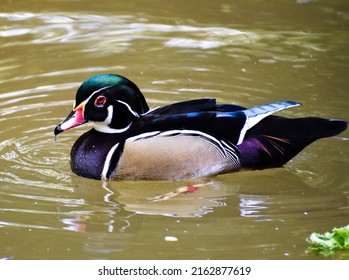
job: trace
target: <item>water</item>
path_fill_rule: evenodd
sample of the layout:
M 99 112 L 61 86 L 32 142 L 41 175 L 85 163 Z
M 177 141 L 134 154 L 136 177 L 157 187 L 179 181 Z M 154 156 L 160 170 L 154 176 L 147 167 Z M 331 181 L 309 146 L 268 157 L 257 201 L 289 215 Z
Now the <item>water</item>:
M 349 171 L 348 164 L 348 130 L 336 137 L 315 142 L 283 168 L 262 171 L 237 173 L 211 178 L 194 193 L 177 195 L 166 200 L 154 201 L 155 196 L 168 194 L 183 186 L 203 182 L 102 182 L 78 177 L 70 171 L 69 160 L 70 149 L 76 138 L 89 128 L 83 126 L 60 135 L 58 141 L 54 142 L 53 129 L 71 110 L 76 90 L 82 81 L 97 73 L 119 73 L 133 80 L 143 91 L 151 107 L 193 98 L 214 97 L 220 102 L 240 104 L 247 107 L 278 100 L 298 100 L 304 105 L 281 113 L 290 117 L 315 116 L 348 119 L 347 79 L 349 72 L 349 5 L 344 1 L 281 1 L 194 1 L 179 1 L 166 5 L 161 1 L 120 3 L 79 1 L 47 1 L 43 4 L 32 1 L 6 1 L 0 14 L 0 125 L 0 257 L 19 259 L 318 259 L 323 257 L 305 255 L 306 237 L 313 231 L 323 232 L 348 224 Z

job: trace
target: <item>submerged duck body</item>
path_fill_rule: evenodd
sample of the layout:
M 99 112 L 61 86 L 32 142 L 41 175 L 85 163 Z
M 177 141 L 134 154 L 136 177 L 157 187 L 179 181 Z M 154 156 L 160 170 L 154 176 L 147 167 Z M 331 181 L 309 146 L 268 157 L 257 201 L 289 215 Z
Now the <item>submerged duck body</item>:
M 130 180 L 183 180 L 232 172 L 244 169 L 252 170 L 269 168 L 282 166 L 308 145 L 317 139 L 336 135 L 346 129 L 347 125 L 346 121 L 310 117 L 293 119 L 271 115 L 279 111 L 300 105 L 298 102 L 290 101 L 277 102 L 247 109 L 236 105 L 217 104 L 214 99 L 200 99 L 180 102 L 150 110 L 142 93 L 134 83 L 122 76 L 113 74 L 105 74 L 95 76 L 85 81 L 77 91 L 74 109 L 63 122 L 55 128 L 55 135 L 74 127 L 89 122 L 93 123 L 93 128 L 79 137 L 71 149 L 71 167 L 73 172 L 81 176 L 95 179 Z

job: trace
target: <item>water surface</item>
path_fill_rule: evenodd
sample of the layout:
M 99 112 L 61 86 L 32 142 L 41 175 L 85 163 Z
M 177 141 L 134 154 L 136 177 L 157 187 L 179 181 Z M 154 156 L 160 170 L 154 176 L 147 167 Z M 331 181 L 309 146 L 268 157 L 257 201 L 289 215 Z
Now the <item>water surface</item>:
M 349 170 L 347 131 L 336 137 L 319 141 L 311 145 L 283 168 L 261 171 L 230 174 L 205 180 L 197 192 L 179 195 L 156 202 L 155 197 L 168 194 L 183 186 L 204 181 L 183 182 L 104 182 L 78 177 L 70 171 L 69 160 L 70 149 L 76 138 L 89 127 L 83 126 L 60 135 L 58 141 L 54 142 L 53 129 L 71 110 L 76 90 L 82 81 L 95 74 L 116 73 L 126 76 L 139 85 L 151 107 L 194 98 L 214 97 L 220 102 L 239 104 L 247 107 L 278 100 L 298 100 L 304 106 L 284 111 L 282 115 L 290 117 L 316 116 L 349 120 L 347 90 L 349 67 L 349 6 L 347 1 L 211 1 L 177 1 L 171 4 L 158 1 L 119 3 L 108 1 L 47 1 L 43 3 L 28 1 L 4 1 L 0 16 L 0 125 L 0 256 L 16 259 L 322 259 L 317 256 L 306 256 L 306 237 L 313 231 L 322 232 L 348 224 Z M 174 237 L 178 240 L 170 243 L 165 237 Z

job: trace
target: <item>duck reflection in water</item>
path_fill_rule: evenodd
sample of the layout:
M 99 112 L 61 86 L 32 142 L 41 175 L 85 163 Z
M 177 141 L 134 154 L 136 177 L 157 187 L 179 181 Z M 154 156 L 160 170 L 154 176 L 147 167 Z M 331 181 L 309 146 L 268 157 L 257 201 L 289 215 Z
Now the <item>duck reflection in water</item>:
M 216 209 L 225 208 L 224 213 L 229 213 L 229 219 L 236 219 L 236 223 L 240 223 L 242 217 L 252 219 L 256 221 L 271 221 L 292 219 L 295 215 L 304 217 L 310 211 L 316 211 L 323 208 L 330 201 L 339 208 L 346 205 L 346 197 L 342 194 L 331 192 L 310 187 L 302 181 L 300 177 L 282 168 L 278 168 L 257 172 L 246 172 L 235 174 L 229 174 L 210 179 L 181 182 L 130 182 L 123 181 L 115 182 L 102 182 L 102 187 L 97 189 L 94 184 L 89 187 L 77 188 L 76 192 L 92 205 L 99 205 L 96 210 L 89 213 L 78 213 L 72 218 L 61 220 L 65 225 L 65 229 L 79 231 L 123 232 L 134 226 L 136 216 L 142 215 L 163 216 L 171 218 L 199 218 L 213 213 Z M 75 177 L 75 185 L 87 184 L 82 178 Z

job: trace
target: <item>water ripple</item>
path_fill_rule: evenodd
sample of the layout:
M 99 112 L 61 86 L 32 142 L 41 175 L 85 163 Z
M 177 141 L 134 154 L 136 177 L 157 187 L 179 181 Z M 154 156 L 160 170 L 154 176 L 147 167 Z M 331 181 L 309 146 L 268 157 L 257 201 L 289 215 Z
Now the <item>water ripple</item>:
M 81 52 L 91 52 L 97 50 L 100 54 L 106 51 L 111 52 L 121 52 L 130 46 L 132 42 L 139 39 L 155 41 L 159 41 L 159 47 L 194 49 L 213 49 L 223 47 L 233 47 L 227 51 L 239 55 L 239 47 L 243 46 L 249 48 L 253 47 L 253 51 L 259 53 L 264 52 L 268 58 L 262 59 L 261 62 L 269 63 L 274 60 L 297 59 L 299 57 L 289 57 L 282 55 L 285 49 L 296 46 L 306 51 L 324 52 L 328 47 L 319 43 L 318 39 L 327 35 L 287 30 L 283 31 L 240 30 L 224 27 L 203 27 L 187 25 L 171 25 L 150 23 L 148 19 L 125 15 L 113 16 L 106 16 L 91 14 L 74 13 L 69 15 L 62 13 L 0 13 L 0 19 L 5 27 L 0 30 L 0 37 L 16 37 L 17 41 L 7 41 L 2 47 L 10 47 L 14 45 L 43 44 L 56 42 L 69 43 L 86 43 Z M 20 36 L 24 36 L 25 40 L 20 40 Z M 280 44 L 271 44 L 276 40 Z M 32 36 L 31 41 L 26 37 Z
M 75 139 L 83 130 L 79 128 L 62 136 L 64 141 L 55 142 L 53 138 L 53 127 L 60 122 L 72 106 L 73 93 L 80 84 L 75 78 L 85 72 L 90 73 L 125 70 L 125 66 L 103 66 L 94 61 L 91 65 L 78 67 L 73 63 L 60 67 L 42 68 L 46 62 L 40 65 L 39 70 L 32 71 L 17 71 L 22 65 L 22 60 L 13 58 L 6 58 L 0 61 L 0 69 L 5 77 L 0 80 L 3 93 L 0 93 L 0 159 L 2 167 L 0 171 L 0 201 L 4 201 L 7 206 L 1 206 L 0 211 L 7 214 L 9 220 L 0 220 L 0 226 L 53 229 L 62 228 L 69 230 L 83 231 L 86 224 L 91 223 L 92 217 L 97 213 L 93 227 L 99 228 L 103 224 L 112 232 L 115 220 L 115 205 L 111 206 L 108 200 L 103 202 L 103 190 L 95 186 L 93 181 L 81 179 L 77 185 L 69 166 L 69 152 Z M 107 16 L 90 14 L 40 13 L 0 13 L 0 39 L 5 52 L 7 48 L 20 47 L 15 51 L 20 54 L 29 46 L 41 47 L 33 51 L 46 50 L 50 58 L 56 50 L 71 44 L 75 46 L 74 55 L 78 52 L 87 52 L 89 56 L 102 56 L 106 54 L 137 50 L 130 47 L 137 41 L 141 44 L 151 43 L 151 48 L 146 48 L 150 56 L 165 48 L 167 54 L 175 55 L 170 61 L 175 61 L 185 52 L 189 53 L 192 60 L 190 64 L 179 66 L 177 73 L 182 73 L 174 78 L 160 76 L 155 79 L 148 88 L 143 88 L 150 101 L 156 104 L 165 104 L 164 94 L 170 96 L 186 93 L 188 97 L 192 93 L 195 98 L 199 95 L 224 97 L 225 89 L 216 85 L 230 82 L 218 79 L 213 86 L 204 83 L 211 83 L 207 77 L 216 71 L 218 77 L 226 71 L 220 68 L 215 69 L 209 58 L 221 55 L 221 59 L 231 58 L 233 61 L 248 62 L 257 57 L 255 61 L 261 64 L 272 64 L 290 61 L 296 69 L 302 68 L 307 62 L 316 60 L 314 53 L 323 53 L 329 48 L 318 41 L 328 34 L 293 31 L 241 30 L 232 28 L 196 26 L 187 24 L 175 25 L 153 23 L 151 19 L 139 18 L 132 16 Z M 177 217 L 203 217 L 225 202 L 218 198 L 213 198 L 217 193 L 210 189 L 206 191 L 208 199 L 198 197 L 194 203 L 192 197 L 179 198 L 178 201 L 168 201 L 166 206 L 149 202 L 147 198 L 159 193 L 164 186 L 141 189 L 138 185 L 120 186 L 119 182 L 112 182 L 115 193 L 111 192 L 123 206 L 125 216 L 131 213 L 168 216 Z M 239 195 L 240 216 L 257 220 L 273 220 L 277 215 L 269 208 L 278 204 L 267 195 Z M 243 82 L 234 84 L 233 91 L 250 96 L 255 100 L 264 96 L 269 96 L 276 90 L 253 84 L 253 76 L 248 76 L 244 67 L 240 76 L 236 77 L 236 81 Z M 59 219 L 46 224 L 37 217 L 36 224 L 20 220 L 20 215 L 27 215 L 27 220 L 32 221 L 33 217 L 42 215 L 59 216 Z M 198 83 L 178 83 L 178 79 L 189 81 L 188 74 L 194 72 L 203 75 Z M 89 198 L 96 204 L 104 204 L 105 210 L 89 205 Z M 122 229 L 128 227 L 128 219 L 120 224 Z M 18 220 L 11 216 L 11 212 L 20 213 Z M 23 205 L 12 204 L 13 197 Z M 141 192 L 145 192 L 143 200 L 139 199 Z M 201 63 L 201 58 L 207 59 L 208 63 Z M 230 92 L 226 100 L 233 100 Z M 99 191 L 99 199 L 93 200 Z M 171 67 L 167 64 L 166 72 Z M 71 94 L 63 95 L 68 90 Z M 289 50 L 298 48 L 297 52 Z M 198 57 L 192 58 L 192 53 Z

